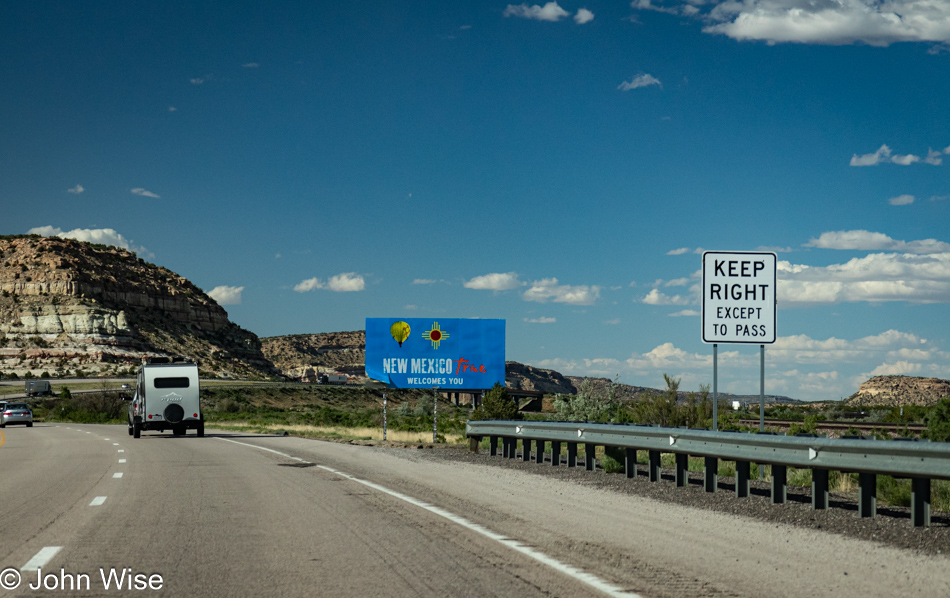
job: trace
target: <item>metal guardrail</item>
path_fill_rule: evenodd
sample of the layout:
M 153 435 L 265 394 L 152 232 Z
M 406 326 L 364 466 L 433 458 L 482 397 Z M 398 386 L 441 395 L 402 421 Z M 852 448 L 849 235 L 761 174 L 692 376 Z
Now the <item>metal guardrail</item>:
M 828 508 L 828 471 L 859 473 L 859 516 L 872 517 L 876 515 L 876 476 L 881 474 L 912 479 L 912 521 L 915 526 L 930 525 L 931 479 L 950 479 L 950 444 L 911 440 L 835 439 L 817 436 L 810 437 L 741 432 L 719 432 L 706 430 L 638 425 L 597 424 L 573 422 L 524 422 L 496 421 L 470 421 L 466 426 L 466 437 L 479 440 L 489 436 L 492 455 L 496 454 L 497 439 L 503 439 L 503 453 L 514 459 L 518 440 L 523 441 L 522 459 L 530 460 L 531 444 L 535 442 L 537 462 L 542 463 L 546 443 L 551 442 L 551 465 L 560 465 L 562 443 L 567 444 L 567 466 L 577 466 L 577 445 L 585 444 L 585 464 L 588 470 L 594 470 L 593 446 L 611 446 L 625 449 L 627 477 L 636 476 L 636 451 L 649 451 L 649 474 L 651 481 L 659 481 L 660 453 L 676 454 L 676 484 L 686 486 L 687 456 L 705 457 L 704 482 L 706 490 L 713 493 L 717 488 L 718 460 L 736 461 L 736 494 L 740 497 L 748 496 L 750 462 L 772 465 L 772 502 L 778 504 L 786 502 L 787 467 L 812 469 L 812 504 L 815 509 Z

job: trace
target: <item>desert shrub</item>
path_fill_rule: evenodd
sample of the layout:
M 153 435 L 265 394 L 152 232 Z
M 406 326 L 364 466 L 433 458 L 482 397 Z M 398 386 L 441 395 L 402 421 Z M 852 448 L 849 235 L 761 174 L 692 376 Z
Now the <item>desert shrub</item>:
M 606 473 L 619 473 L 625 471 L 625 461 L 626 457 L 624 448 L 611 446 L 604 446 L 604 456 L 601 460 L 601 466 Z
M 612 383 L 599 390 L 591 379 L 584 379 L 576 395 L 569 395 L 559 394 L 555 396 L 554 405 L 558 419 L 562 421 L 574 421 L 607 423 L 615 420 L 618 410 L 619 403 L 616 397 L 616 384 Z
M 518 412 L 518 406 L 508 394 L 506 388 L 499 383 L 495 383 L 492 389 L 487 392 L 481 404 L 476 408 L 471 417 L 472 420 L 518 420 L 522 419 L 522 415 Z
M 924 433 L 924 437 L 933 441 L 947 442 L 950 441 L 950 397 L 945 397 L 936 404 L 924 418 L 927 429 Z

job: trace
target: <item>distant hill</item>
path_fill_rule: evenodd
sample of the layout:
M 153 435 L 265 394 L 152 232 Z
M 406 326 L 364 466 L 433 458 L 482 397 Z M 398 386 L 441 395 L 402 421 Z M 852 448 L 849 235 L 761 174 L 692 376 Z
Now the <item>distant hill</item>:
M 168 269 L 151 264 L 124 249 L 66 239 L 33 235 L 0 237 L 0 373 L 39 376 L 44 371 L 54 375 L 115 375 L 137 366 L 143 356 L 181 355 L 197 359 L 204 375 L 249 378 L 270 377 L 278 373 L 261 352 L 257 336 L 229 321 L 227 312 L 193 283 Z
M 625 384 L 617 384 L 617 396 L 622 400 L 639 400 L 651 394 L 664 394 L 666 390 L 655 388 L 629 385 Z M 606 378 L 567 376 L 576 388 L 580 388 L 585 380 L 590 380 L 598 388 L 604 388 L 613 381 Z M 759 404 L 759 395 L 737 395 L 719 392 L 719 399 L 729 401 L 739 401 L 743 404 Z M 783 403 L 797 403 L 801 401 L 782 395 L 767 395 L 763 396 L 766 404 Z M 691 392 L 680 390 L 678 394 L 677 402 L 686 403 Z M 700 401 L 699 391 L 695 391 L 696 397 Z M 712 399 L 711 391 L 708 398 Z
M 930 378 L 895 375 L 875 376 L 860 385 L 858 391 L 843 401 L 844 404 L 852 406 L 867 406 L 876 405 L 887 406 L 918 405 L 927 406 L 936 404 L 941 398 L 950 396 L 950 381 L 936 378 Z

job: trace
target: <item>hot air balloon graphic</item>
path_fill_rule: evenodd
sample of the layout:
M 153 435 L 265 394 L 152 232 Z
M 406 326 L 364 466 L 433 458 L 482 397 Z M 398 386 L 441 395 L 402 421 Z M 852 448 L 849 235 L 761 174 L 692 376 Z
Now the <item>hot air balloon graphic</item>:
M 405 340 L 409 338 L 411 328 L 408 323 L 403 321 L 399 321 L 391 325 L 390 331 L 392 336 L 398 343 L 400 347 Z

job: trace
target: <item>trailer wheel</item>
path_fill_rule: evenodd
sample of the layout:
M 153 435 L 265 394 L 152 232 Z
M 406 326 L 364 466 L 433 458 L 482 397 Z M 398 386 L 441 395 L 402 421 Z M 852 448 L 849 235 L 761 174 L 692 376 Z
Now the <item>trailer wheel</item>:
M 133 425 L 133 437 L 137 439 L 140 438 L 141 434 L 141 423 L 136 421 Z
M 205 433 L 204 427 L 204 423 L 205 422 L 201 421 L 198 426 L 197 429 L 197 436 L 200 437 L 204 437 Z

